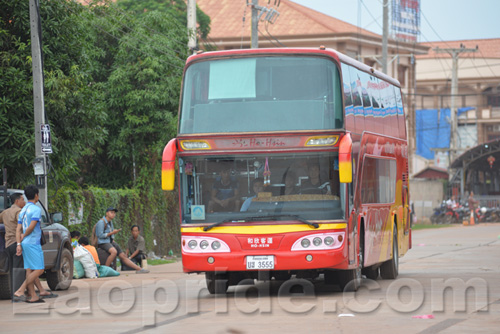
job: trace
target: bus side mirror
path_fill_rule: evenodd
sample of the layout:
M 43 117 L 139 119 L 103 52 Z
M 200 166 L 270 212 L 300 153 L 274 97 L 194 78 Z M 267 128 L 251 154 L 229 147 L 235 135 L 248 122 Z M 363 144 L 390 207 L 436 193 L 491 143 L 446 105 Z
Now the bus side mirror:
M 350 133 L 346 133 L 342 138 L 339 144 L 339 179 L 341 183 L 352 183 L 352 139 Z
M 176 138 L 172 138 L 168 143 L 165 148 L 163 152 L 162 163 L 162 173 L 161 175 L 162 189 L 166 191 L 171 191 L 174 189 L 175 181 L 175 159 L 177 151 Z

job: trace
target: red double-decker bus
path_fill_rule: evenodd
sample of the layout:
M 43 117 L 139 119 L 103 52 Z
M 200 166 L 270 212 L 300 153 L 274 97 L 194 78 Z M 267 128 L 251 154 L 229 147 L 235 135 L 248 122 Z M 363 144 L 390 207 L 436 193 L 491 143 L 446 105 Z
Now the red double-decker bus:
M 188 58 L 184 72 L 177 137 L 168 143 L 163 153 L 162 186 L 163 190 L 173 190 L 176 176 L 178 180 L 183 268 L 187 273 L 205 273 L 209 293 L 225 293 L 229 287 L 247 278 L 285 280 L 295 275 L 302 278 L 316 278 L 323 273 L 326 284 L 338 284 L 342 289 L 357 290 L 363 274 L 372 279 L 378 278 L 393 279 L 398 275 L 398 260 L 411 246 L 411 232 L 409 223 L 408 154 L 404 112 L 400 86 L 397 81 L 334 50 L 322 48 L 315 49 L 251 49 L 199 53 Z

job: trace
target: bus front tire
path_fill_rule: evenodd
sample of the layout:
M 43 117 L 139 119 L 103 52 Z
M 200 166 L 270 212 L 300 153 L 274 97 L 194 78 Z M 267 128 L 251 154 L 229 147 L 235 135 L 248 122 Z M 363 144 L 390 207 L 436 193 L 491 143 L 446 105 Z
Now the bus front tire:
M 205 273 L 207 288 L 210 294 L 225 294 L 227 291 L 229 284 L 229 282 L 227 274 L 223 274 L 211 272 L 207 272 Z
M 358 290 L 360 286 L 361 282 L 361 270 L 359 267 L 358 269 L 346 270 L 338 271 L 337 277 L 339 286 L 342 291 L 347 292 L 353 292 Z
M 344 270 L 338 272 L 338 282 L 341 290 L 345 292 L 353 292 L 358 290 L 361 284 L 362 274 L 362 268 L 364 261 L 364 237 L 360 244 L 359 260 L 359 264 L 356 269 Z

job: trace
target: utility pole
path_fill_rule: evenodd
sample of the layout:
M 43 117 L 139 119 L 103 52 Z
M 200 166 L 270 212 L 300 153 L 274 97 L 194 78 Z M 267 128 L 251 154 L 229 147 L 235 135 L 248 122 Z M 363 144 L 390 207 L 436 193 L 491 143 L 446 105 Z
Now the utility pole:
M 42 66 L 40 28 L 38 0 L 30 0 L 30 20 L 32 59 L 33 83 L 34 104 L 35 150 L 36 160 L 43 164 L 43 169 L 40 173 L 36 173 L 37 182 L 36 182 L 39 189 L 39 199 L 48 211 L 47 190 L 47 172 L 46 154 L 42 152 L 42 142 L 41 127 L 45 122 L 44 98 L 44 94 Z
M 259 19 L 258 14 L 259 16 L 258 4 L 258 0 L 252 0 L 252 7 L 251 5 L 252 11 L 252 21 L 251 42 L 251 48 L 255 49 L 258 48 L 258 25 Z
M 448 48 L 442 49 L 437 47 L 433 49 L 436 53 L 448 53 L 452 58 L 452 72 L 451 95 L 450 118 L 451 127 L 450 136 L 450 161 L 452 161 L 457 152 L 457 144 L 456 140 L 457 134 L 457 121 L 456 102 L 455 100 L 458 93 L 458 61 L 460 53 L 471 52 L 476 52 L 478 48 L 466 48 L 461 43 L 460 48 Z
M 388 0 L 384 0 L 383 5 L 383 22 L 382 55 L 382 72 L 386 74 L 387 74 L 387 68 L 388 46 L 389 24 L 388 4 Z
M 187 26 L 189 34 L 188 47 L 195 55 L 197 47 L 196 26 L 197 22 L 196 13 L 196 0 L 188 0 L 187 7 Z

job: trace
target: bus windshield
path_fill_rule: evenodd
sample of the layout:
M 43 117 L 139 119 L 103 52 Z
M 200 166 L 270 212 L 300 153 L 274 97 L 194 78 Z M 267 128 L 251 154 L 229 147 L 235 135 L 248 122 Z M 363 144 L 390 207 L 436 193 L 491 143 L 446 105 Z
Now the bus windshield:
M 258 57 L 233 58 L 202 61 L 192 64 L 185 72 L 179 134 L 207 133 L 252 132 L 342 129 L 344 123 L 339 72 L 334 62 L 326 58 L 307 56 L 262 56 Z
M 306 220 L 329 220 L 344 219 L 345 199 L 345 184 L 339 184 L 338 167 L 338 152 L 301 153 L 225 156 L 204 156 L 179 158 L 180 184 L 182 220 L 183 224 L 212 223 L 224 221 L 235 221 L 256 218 L 294 216 Z

